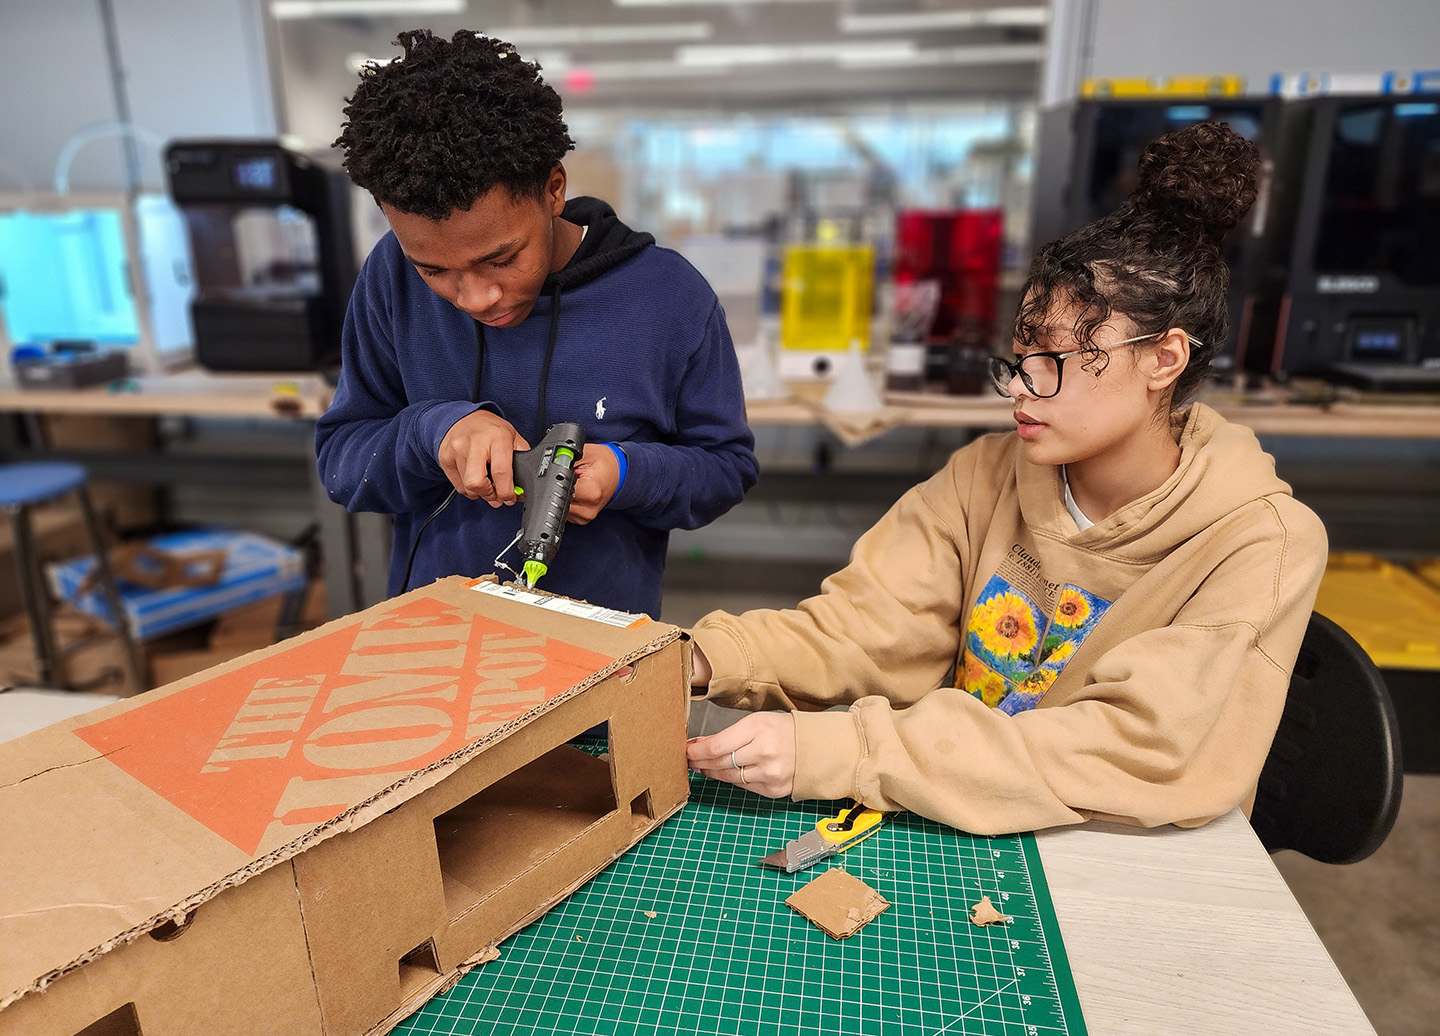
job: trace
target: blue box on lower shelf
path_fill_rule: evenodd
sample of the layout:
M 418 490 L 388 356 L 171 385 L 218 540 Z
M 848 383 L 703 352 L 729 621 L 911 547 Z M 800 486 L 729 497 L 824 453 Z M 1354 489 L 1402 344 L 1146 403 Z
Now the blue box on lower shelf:
M 219 579 L 211 585 L 151 589 L 120 580 L 118 586 L 127 624 L 136 640 L 146 640 L 208 621 L 226 612 L 279 595 L 301 592 L 306 584 L 303 555 L 297 548 L 255 533 L 225 529 L 207 528 L 164 534 L 148 541 L 151 547 L 180 557 L 214 551 L 225 551 L 225 563 Z M 77 592 L 95 565 L 93 554 L 54 564 L 48 571 L 55 594 L 82 610 L 114 625 L 115 621 L 102 587 L 95 585 L 77 598 Z

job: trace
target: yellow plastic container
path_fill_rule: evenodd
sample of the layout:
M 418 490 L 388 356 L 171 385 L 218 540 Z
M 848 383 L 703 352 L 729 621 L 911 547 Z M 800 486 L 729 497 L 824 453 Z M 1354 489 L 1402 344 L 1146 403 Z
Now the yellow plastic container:
M 1440 558 L 1428 558 L 1413 562 L 1411 566 L 1421 578 L 1440 591 Z
M 862 349 L 868 349 L 872 311 L 875 256 L 871 246 L 842 244 L 788 245 L 784 251 L 781 309 L 781 344 L 784 349 L 810 351 L 846 351 L 852 341 L 858 339 Z
M 1371 554 L 1331 552 L 1314 609 L 1337 623 L 1359 643 L 1381 669 L 1440 670 L 1440 588 L 1417 576 L 1414 572 Z

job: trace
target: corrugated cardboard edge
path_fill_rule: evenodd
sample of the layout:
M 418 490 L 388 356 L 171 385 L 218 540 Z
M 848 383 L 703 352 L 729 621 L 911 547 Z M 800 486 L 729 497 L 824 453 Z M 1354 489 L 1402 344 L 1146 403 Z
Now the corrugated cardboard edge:
M 57 979 L 148 933 L 168 921 L 181 922 L 189 913 L 218 895 L 338 834 L 357 829 L 435 785 L 495 743 L 634 662 L 655 653 L 683 637 L 680 628 L 656 622 L 658 636 L 630 652 L 551 699 L 436 762 L 412 772 L 340 814 L 195 893 L 176 904 L 108 940 L 67 963 L 37 977 L 28 987 L 0 995 L 0 1011 L 30 993 L 40 992 Z M 317 638 L 354 620 L 353 614 L 327 623 L 294 639 L 299 640 Z M 398 605 L 407 599 L 431 589 L 435 584 L 385 601 L 385 605 Z M 221 668 L 239 668 L 265 649 L 239 657 Z M 203 673 L 182 682 L 188 684 L 201 682 Z M 523 923 L 528 924 L 544 912 L 543 908 Z M 545 906 L 546 910 L 563 895 Z

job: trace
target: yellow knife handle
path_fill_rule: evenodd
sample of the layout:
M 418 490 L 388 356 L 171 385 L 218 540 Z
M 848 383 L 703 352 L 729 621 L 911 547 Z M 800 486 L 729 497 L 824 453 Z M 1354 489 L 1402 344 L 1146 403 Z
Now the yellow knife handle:
M 829 842 L 837 844 L 857 842 L 872 833 L 883 821 L 885 813 L 857 804 L 833 817 L 826 818 L 817 822 L 816 828 L 822 838 Z

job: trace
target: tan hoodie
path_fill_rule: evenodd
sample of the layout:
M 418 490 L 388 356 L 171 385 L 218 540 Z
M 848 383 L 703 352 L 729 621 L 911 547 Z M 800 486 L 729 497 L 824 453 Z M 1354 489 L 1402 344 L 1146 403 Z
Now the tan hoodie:
M 1144 825 L 1197 825 L 1253 800 L 1255 784 L 1271 743 L 1326 559 L 1326 535 L 1318 518 L 1294 498 L 1251 432 L 1197 403 L 1177 419 L 1182 452 L 1178 470 L 1157 489 L 1080 533 L 1064 505 L 1060 472 L 1024 461 L 1015 433 L 988 435 L 956 453 L 938 474 L 910 491 L 856 544 L 849 564 L 795 610 L 709 614 L 693 631 L 714 672 L 707 696 L 723 705 L 797 710 L 795 799 L 857 799 L 877 809 L 908 809 L 973 833 L 994 834 L 1101 819 Z M 846 712 L 815 711 L 853 702 Z

